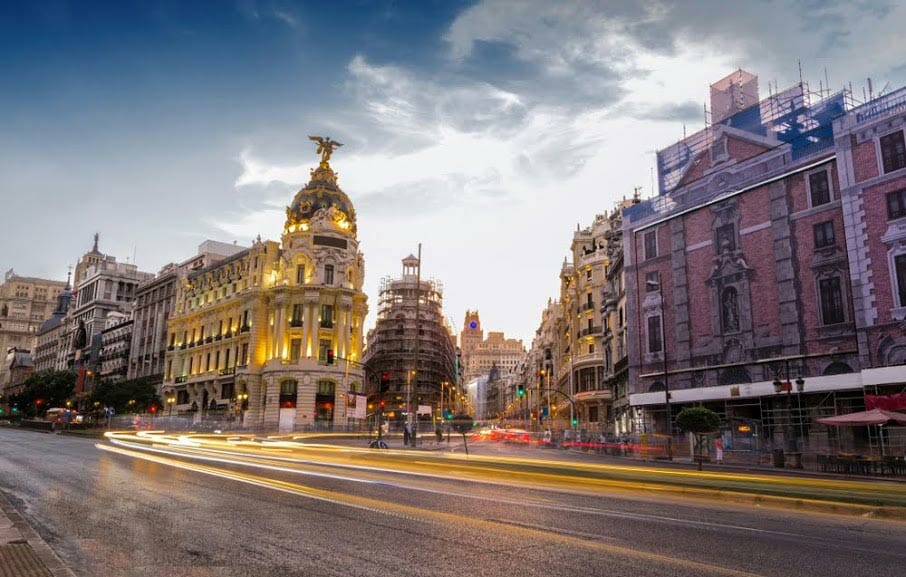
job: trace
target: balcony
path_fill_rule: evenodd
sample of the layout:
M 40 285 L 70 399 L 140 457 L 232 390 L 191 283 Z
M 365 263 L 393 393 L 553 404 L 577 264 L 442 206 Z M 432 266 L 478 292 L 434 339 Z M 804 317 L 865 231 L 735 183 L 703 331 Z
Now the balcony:
M 581 312 L 582 311 L 594 310 L 596 305 L 592 302 L 585 302 L 580 308 Z
M 169 351 L 173 351 L 175 348 L 175 346 L 173 345 L 169 345 L 166 350 Z
M 590 335 L 601 335 L 601 326 L 591 326 L 593 327 L 582 329 L 579 333 L 579 337 L 582 337 Z
M 226 375 L 231 375 L 235 373 L 235 367 L 230 367 L 232 368 L 223 368 L 219 370 L 219 375 L 223 376 Z
M 214 341 L 221 341 L 223 337 L 223 336 L 218 334 L 214 337 Z
M 289 326 L 295 328 L 302 327 L 304 322 L 300 319 L 292 319 L 289 324 Z
M 186 376 L 179 376 L 175 378 L 174 383 L 176 384 L 185 383 L 188 377 Z
M 239 332 L 242 333 L 249 332 L 250 328 L 250 326 L 248 325 L 244 325 L 240 327 Z
M 213 342 L 213 337 L 211 336 L 209 336 L 205 338 L 204 341 L 205 344 L 209 344 Z

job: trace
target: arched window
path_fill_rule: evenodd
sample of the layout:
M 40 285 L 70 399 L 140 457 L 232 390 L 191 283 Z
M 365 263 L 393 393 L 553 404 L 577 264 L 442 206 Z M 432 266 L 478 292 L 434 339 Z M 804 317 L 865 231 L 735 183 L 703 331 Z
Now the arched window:
M 725 288 L 721 296 L 721 313 L 722 329 L 724 333 L 739 332 L 739 316 L 738 293 L 734 287 Z
M 826 376 L 852 373 L 853 369 L 847 364 L 839 361 L 836 361 L 829 364 L 824 370 L 822 374 Z
M 752 383 L 751 377 L 746 369 L 739 367 L 731 367 L 722 372 L 719 379 L 720 385 L 729 385 L 747 383 Z

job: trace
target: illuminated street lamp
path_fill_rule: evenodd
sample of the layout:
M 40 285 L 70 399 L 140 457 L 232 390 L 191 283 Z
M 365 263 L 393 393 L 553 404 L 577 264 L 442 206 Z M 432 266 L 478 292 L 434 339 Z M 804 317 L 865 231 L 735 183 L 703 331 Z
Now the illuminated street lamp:
M 176 399 L 175 395 L 172 394 L 166 398 L 166 402 L 168 406 L 168 416 L 172 418 L 172 414 L 173 406 L 175 403 Z
M 246 409 L 246 404 L 249 397 L 248 392 L 241 392 L 236 395 L 237 403 L 239 409 L 240 419 L 240 423 L 244 424 L 244 413 Z
M 131 412 L 135 413 L 137 411 L 135 410 L 136 404 L 136 400 L 132 399 L 130 399 L 127 404 L 128 405 Z

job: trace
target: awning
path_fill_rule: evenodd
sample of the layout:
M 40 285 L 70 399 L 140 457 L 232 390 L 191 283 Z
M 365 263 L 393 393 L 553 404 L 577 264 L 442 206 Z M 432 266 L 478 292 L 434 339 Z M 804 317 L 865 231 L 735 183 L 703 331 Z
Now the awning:
M 832 426 L 863 426 L 872 425 L 901 424 L 906 425 L 906 414 L 880 409 L 873 409 L 871 410 L 817 419 L 817 423 Z

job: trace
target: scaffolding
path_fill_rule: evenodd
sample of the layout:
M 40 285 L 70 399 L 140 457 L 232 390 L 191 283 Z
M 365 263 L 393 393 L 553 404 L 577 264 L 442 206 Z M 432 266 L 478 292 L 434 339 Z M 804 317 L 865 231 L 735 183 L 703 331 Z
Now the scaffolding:
M 369 332 L 364 359 L 368 372 L 372 377 L 373 388 L 370 392 L 373 398 L 380 396 L 380 383 L 383 379 L 389 387 L 383 397 L 388 412 L 395 412 L 404 406 L 408 387 L 413 381 L 415 385 L 412 391 L 413 411 L 420 405 L 431 405 L 433 417 L 437 415 L 444 383 L 455 383 L 456 374 L 454 341 L 443 314 L 443 285 L 435 279 L 419 280 L 404 261 L 404 275 L 400 278 L 385 277 L 380 281 L 377 317 L 375 327 Z M 417 370 L 417 379 L 411 379 L 411 370 Z

